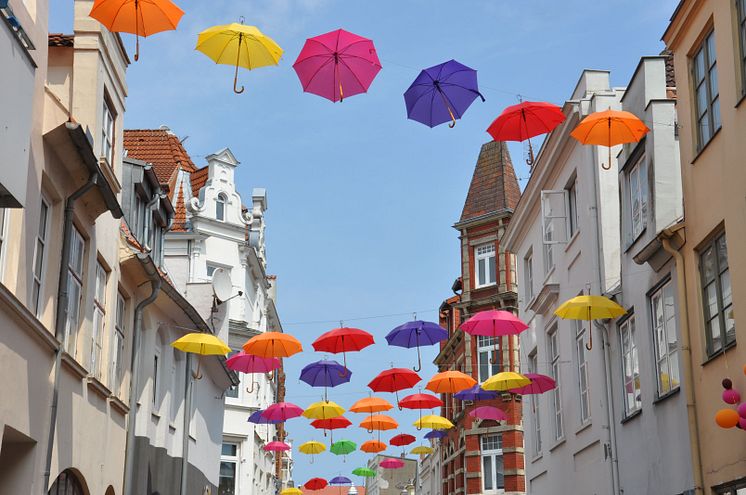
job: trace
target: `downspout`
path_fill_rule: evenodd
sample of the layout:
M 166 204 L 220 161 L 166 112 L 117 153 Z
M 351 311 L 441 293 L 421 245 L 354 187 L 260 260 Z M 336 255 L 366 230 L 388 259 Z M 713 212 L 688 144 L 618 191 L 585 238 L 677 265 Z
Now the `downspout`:
M 148 261 L 149 255 L 138 255 L 139 259 L 143 266 L 150 280 L 152 289 L 150 295 L 138 303 L 135 309 L 133 335 L 133 341 L 131 361 L 131 374 L 129 404 L 129 411 L 127 421 L 127 434 L 125 454 L 124 489 L 124 495 L 135 495 L 134 488 L 135 476 L 134 469 L 135 431 L 137 411 L 137 399 L 141 370 L 140 363 L 141 337 L 143 322 L 143 314 L 145 307 L 153 303 L 159 294 L 162 282 L 160 275 L 152 262 Z
M 680 347 L 684 372 L 686 404 L 687 411 L 694 490 L 695 495 L 704 493 L 703 486 L 703 477 L 698 422 L 696 407 L 696 399 L 694 391 L 693 370 L 693 363 L 691 353 L 691 346 L 688 309 L 686 291 L 685 261 L 681 253 L 670 245 L 670 237 L 674 234 L 672 229 L 664 229 L 660 238 L 664 250 L 674 257 L 677 275 L 677 295 L 680 312 L 683 316 L 680 318 L 681 342 Z
M 54 376 L 46 457 L 42 495 L 46 495 L 49 487 L 56 423 L 57 418 L 61 363 L 63 351 L 64 329 L 67 320 L 69 299 L 68 288 L 68 268 L 71 249 L 74 206 L 77 200 L 97 184 L 99 177 L 98 172 L 92 172 L 86 183 L 68 197 L 65 204 L 63 227 L 63 244 L 61 258 L 55 322 L 55 337 L 59 343 L 55 351 Z
M 188 468 L 189 436 L 192 402 L 192 389 L 193 385 L 192 364 L 191 353 L 187 353 L 185 374 L 186 378 L 185 393 L 185 403 L 183 416 L 182 435 L 182 449 L 183 459 L 181 471 L 180 495 L 187 495 Z

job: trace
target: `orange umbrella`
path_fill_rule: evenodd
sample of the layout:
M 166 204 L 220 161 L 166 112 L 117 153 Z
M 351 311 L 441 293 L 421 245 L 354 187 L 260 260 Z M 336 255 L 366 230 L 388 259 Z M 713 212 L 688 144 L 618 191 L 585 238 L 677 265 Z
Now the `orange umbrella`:
M 255 336 L 250 339 L 242 346 L 245 353 L 267 358 L 274 357 L 278 358 L 291 356 L 302 351 L 302 345 L 296 338 L 291 335 L 279 332 L 266 332 Z
M 376 453 L 384 451 L 387 447 L 385 443 L 378 441 L 370 440 L 365 442 L 360 446 L 360 450 L 369 453 Z
M 458 371 L 451 370 L 436 374 L 427 384 L 426 389 L 436 393 L 455 393 L 472 387 L 477 384 L 476 380 L 470 376 Z
M 184 12 L 177 6 L 169 0 L 95 0 L 94 4 L 89 15 L 100 22 L 111 32 L 124 32 L 136 35 L 136 46 L 135 61 L 139 60 L 139 36 L 144 37 L 167 30 L 175 30 Z
M 608 166 L 601 165 L 607 171 L 611 168 L 611 147 L 620 144 L 635 142 L 639 142 L 649 129 L 640 119 L 630 112 L 614 110 L 609 110 L 593 113 L 584 118 L 572 132 L 571 136 L 583 144 L 600 145 L 609 147 L 609 159 Z
M 390 430 L 398 428 L 398 423 L 394 419 L 386 415 L 379 414 L 371 416 L 360 423 L 360 427 L 367 429 L 369 431 L 377 430 L 381 431 Z
M 387 411 L 394 407 L 391 403 L 384 399 L 376 397 L 366 397 L 368 398 L 361 399 L 354 403 L 349 409 L 350 412 L 359 413 L 368 413 L 370 414 L 378 412 Z

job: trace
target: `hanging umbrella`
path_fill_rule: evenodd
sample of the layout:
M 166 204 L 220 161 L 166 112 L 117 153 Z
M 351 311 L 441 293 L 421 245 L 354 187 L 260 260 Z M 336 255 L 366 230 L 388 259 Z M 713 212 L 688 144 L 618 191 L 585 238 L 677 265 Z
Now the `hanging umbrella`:
M 338 476 L 333 478 L 327 482 L 331 485 L 342 485 L 351 484 L 352 480 L 344 476 Z
M 461 330 L 474 336 L 479 336 L 492 337 L 494 346 L 493 354 L 497 354 L 497 337 L 518 335 L 529 327 L 510 311 L 498 310 L 488 310 L 479 312 L 474 315 L 461 325 Z M 489 363 L 494 364 L 494 360 L 491 358 Z
M 231 352 L 231 349 L 220 339 L 216 336 L 208 333 L 195 332 L 187 334 L 171 343 L 171 346 L 181 351 L 200 355 L 225 355 Z M 198 380 L 202 378 L 202 374 L 200 373 L 201 359 L 198 358 L 198 365 L 193 377 Z
M 320 490 L 324 488 L 328 485 L 327 481 L 321 478 L 312 478 L 306 482 L 303 486 L 306 490 L 316 491 L 314 490 Z
M 317 429 L 324 429 L 324 436 L 326 436 L 326 430 L 330 430 L 330 439 L 333 443 L 333 430 L 338 429 L 343 429 L 348 427 L 352 425 L 352 422 L 343 416 L 333 417 L 335 418 L 321 419 L 317 419 L 311 422 L 311 426 Z
M 278 64 L 283 52 L 277 43 L 254 26 L 243 25 L 243 17 L 240 23 L 213 26 L 199 33 L 195 49 L 205 54 L 217 64 L 234 65 L 235 69 L 233 90 L 237 94 L 244 92 L 244 86 L 238 89 L 237 82 L 239 66 L 251 70 L 256 68 Z
M 302 345 L 296 338 L 289 334 L 278 332 L 265 332 L 251 338 L 243 345 L 243 349 L 247 354 L 251 354 L 266 358 L 273 357 L 289 357 L 297 353 L 302 351 Z
M 478 382 L 470 376 L 459 371 L 451 370 L 436 374 L 427 384 L 426 389 L 436 393 L 455 393 L 472 387 Z
M 327 387 L 335 387 L 339 385 L 350 381 L 352 373 L 343 366 L 337 362 L 332 360 L 321 360 L 305 366 L 302 370 L 300 376 L 300 380 L 314 387 L 324 387 L 324 400 L 328 398 L 327 391 Z
M 534 159 L 530 138 L 550 132 L 566 119 L 560 106 L 545 102 L 534 102 L 526 101 L 508 107 L 494 120 L 487 130 L 495 141 L 516 141 L 520 142 L 528 140 L 529 152 L 529 158 L 527 162 L 529 166 L 533 165 Z
M 379 373 L 367 386 L 375 392 L 394 392 L 398 403 L 398 391 L 411 388 L 418 383 L 421 379 L 417 373 L 409 369 L 403 368 L 392 368 Z
M 303 493 L 300 489 L 293 487 L 283 489 L 280 493 L 280 495 L 303 495 Z
M 380 439 L 380 431 L 392 430 L 398 428 L 398 422 L 389 416 L 380 414 L 371 415 L 371 416 L 360 423 L 360 427 L 365 429 L 369 432 L 375 431 L 379 431 L 379 441 Z
M 447 436 L 447 432 L 440 430 L 432 430 L 424 435 L 425 440 L 426 439 L 439 439 Z
M 370 440 L 365 442 L 360 446 L 360 450 L 367 453 L 376 453 L 384 451 L 386 448 L 386 444 L 382 442 L 374 440 Z
M 359 468 L 355 468 L 352 472 L 353 475 L 364 477 L 375 477 L 376 475 L 375 471 L 369 468 L 365 467 L 357 467 Z
M 419 394 L 413 394 L 405 397 L 399 401 L 399 409 L 402 410 L 403 408 L 419 410 L 419 417 L 422 418 L 421 413 L 422 409 L 430 409 L 443 406 L 443 401 L 439 398 L 435 396 L 427 394 L 417 393 Z
M 290 419 L 298 417 L 303 413 L 303 409 L 296 405 L 288 402 L 282 402 L 280 403 L 272 404 L 261 413 L 263 417 L 272 420 L 281 422 Z
M 482 389 L 480 385 L 477 384 L 472 387 L 468 389 L 463 390 L 453 395 L 454 398 L 464 401 L 471 401 L 488 400 L 495 399 L 499 397 L 498 393 L 493 391 L 489 391 Z
M 226 366 L 230 369 L 248 374 L 267 373 L 271 372 L 281 367 L 280 359 L 274 358 L 264 358 L 246 353 L 243 351 L 240 352 L 230 357 L 226 360 Z M 255 381 L 252 376 L 251 387 L 247 388 L 247 392 L 253 392 Z
M 405 463 L 398 459 L 393 458 L 389 458 L 384 460 L 379 463 L 379 467 L 386 469 L 399 469 L 404 467 Z
M 639 142 L 650 130 L 640 119 L 630 112 L 613 110 L 609 110 L 593 113 L 584 118 L 570 134 L 574 138 L 584 145 L 599 145 L 608 147 L 608 166 L 602 165 L 605 170 L 611 169 L 611 147 L 620 144 L 635 142 Z
M 376 397 L 367 397 L 357 401 L 351 406 L 349 410 L 354 413 L 366 413 L 370 414 L 387 411 L 393 408 L 394 406 L 384 399 Z
M 334 402 L 330 401 L 322 401 L 311 404 L 306 410 L 302 412 L 303 416 L 309 419 L 326 419 L 335 418 L 343 415 L 346 410 Z
M 412 370 L 420 371 L 422 366 L 421 357 L 420 346 L 425 345 L 433 345 L 448 339 L 449 336 L 447 331 L 435 323 L 428 322 L 419 320 L 415 320 L 396 327 L 388 333 L 385 337 L 389 345 L 407 348 L 417 347 L 418 365 Z
M 468 415 L 475 418 L 482 420 L 487 420 L 504 421 L 508 420 L 508 415 L 502 410 L 496 407 L 492 406 L 481 406 L 473 409 L 469 411 Z
M 297 74 L 304 91 L 324 97 L 334 102 L 341 101 L 346 97 L 366 92 L 381 67 L 373 42 L 370 40 L 344 30 L 340 29 L 307 39 L 293 67 Z
M 135 61 L 139 61 L 139 36 L 145 37 L 162 31 L 175 30 L 184 12 L 177 6 L 169 0 L 96 0 L 89 14 L 93 18 L 99 21 L 111 32 L 136 34 L 136 46 Z
M 257 410 L 250 415 L 247 421 L 256 424 L 278 424 L 283 422 L 285 420 L 271 420 L 263 416 L 264 410 Z
M 425 428 L 437 430 L 442 430 L 449 429 L 454 427 L 453 423 L 446 418 L 441 416 L 433 415 L 429 415 L 423 417 L 417 421 L 412 424 L 419 430 Z
M 450 61 L 422 70 L 418 76 L 404 94 L 408 118 L 422 123 L 432 128 L 440 124 L 450 121 L 449 127 L 454 127 L 457 119 L 461 118 L 463 114 L 477 97 L 485 99 L 478 90 L 476 70 L 470 68 L 454 60 Z
M 398 446 L 405 446 L 410 444 L 416 441 L 416 437 L 412 435 L 408 434 L 400 434 L 391 438 L 389 442 L 391 445 Z
M 345 327 L 341 327 L 327 332 L 318 337 L 312 344 L 314 350 L 318 352 L 343 353 L 343 360 L 344 368 L 347 369 L 346 358 L 346 352 L 359 351 L 375 343 L 372 334 L 360 329 Z
M 523 395 L 536 394 L 540 394 L 553 389 L 556 388 L 556 383 L 554 379 L 546 375 L 531 373 L 527 373 L 523 375 L 532 381 L 527 385 L 509 390 L 509 392 Z
M 356 450 L 357 446 L 354 442 L 347 440 L 341 440 L 336 442 L 331 445 L 330 450 L 333 454 L 346 456 L 348 454 Z M 345 462 L 347 458 L 343 458 L 343 462 Z
M 433 448 L 425 446 L 418 446 L 411 450 L 412 455 L 413 454 L 420 455 L 424 455 L 432 453 L 434 450 Z
M 589 322 L 589 341 L 586 345 L 587 350 L 592 350 L 592 329 L 590 322 L 597 319 L 611 319 L 619 317 L 626 314 L 626 310 L 615 302 L 603 296 L 591 295 L 580 295 L 566 301 L 555 310 L 555 314 L 563 319 L 581 320 L 585 320 Z
M 320 453 L 325 451 L 326 447 L 323 443 L 316 441 L 309 441 L 299 445 L 298 451 L 304 454 L 311 455 L 310 463 L 314 462 L 313 456 Z
M 274 441 L 267 444 L 262 449 L 266 451 L 276 452 L 280 452 L 290 450 L 291 447 L 287 444 L 283 442 L 279 441 Z
M 515 372 L 502 372 L 494 375 L 489 378 L 481 385 L 483 389 L 492 391 L 503 392 L 528 385 L 532 382 L 525 376 Z

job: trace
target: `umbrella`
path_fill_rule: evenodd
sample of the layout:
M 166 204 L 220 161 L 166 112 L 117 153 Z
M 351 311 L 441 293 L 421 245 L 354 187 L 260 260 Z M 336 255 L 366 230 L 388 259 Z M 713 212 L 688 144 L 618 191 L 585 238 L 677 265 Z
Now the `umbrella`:
M 523 141 L 528 140 L 529 150 L 529 159 L 526 163 L 530 166 L 535 162 L 530 138 L 542 134 L 550 132 L 566 119 L 561 108 L 556 105 L 545 102 L 534 102 L 526 101 L 506 108 L 492 123 L 487 130 L 495 141 Z
M 468 412 L 469 416 L 482 420 L 486 419 L 490 420 L 501 421 L 508 420 L 507 414 L 502 410 L 496 407 L 492 406 L 481 406 L 473 409 Z
M 171 343 L 171 346 L 181 351 L 201 355 L 225 355 L 231 352 L 231 349 L 220 339 L 216 336 L 208 333 L 195 332 L 187 334 Z M 196 371 L 193 375 L 196 380 L 201 379 L 202 375 L 200 372 L 201 360 L 198 358 L 198 366 Z
M 226 360 L 226 365 L 229 369 L 249 374 L 264 373 L 272 372 L 282 366 L 278 358 L 264 358 L 246 353 L 243 351 L 242 351 L 230 357 Z M 254 388 L 255 381 L 252 376 L 252 384 L 250 388 L 247 388 L 247 392 L 251 393 Z
M 360 446 L 360 450 L 367 453 L 377 453 L 386 450 L 386 444 L 382 442 L 374 440 L 370 440 L 365 442 Z
M 367 386 L 375 392 L 394 392 L 398 403 L 398 391 L 411 388 L 421 380 L 420 376 L 415 372 L 409 369 L 403 368 L 392 368 L 382 372 L 373 379 Z
M 262 450 L 276 452 L 280 452 L 290 450 L 291 447 L 287 444 L 283 442 L 279 441 L 273 441 L 264 446 Z
M 343 415 L 346 410 L 334 402 L 330 401 L 322 401 L 311 404 L 306 410 L 302 412 L 303 416 L 309 419 L 326 419 L 335 418 Z
M 408 445 L 416 441 L 416 437 L 412 435 L 408 434 L 400 434 L 391 438 L 389 444 L 396 446 L 403 446 Z
M 429 454 L 433 452 L 434 450 L 433 448 L 425 446 L 418 446 L 411 450 L 411 454 L 422 455 Z
M 336 442 L 331 445 L 330 450 L 333 454 L 338 455 L 343 455 L 345 456 L 350 453 L 357 449 L 357 445 L 353 442 L 349 440 L 341 440 Z
M 454 127 L 457 119 L 461 118 L 463 114 L 477 97 L 484 98 L 478 91 L 477 76 L 476 71 L 454 60 L 450 61 L 422 70 L 418 76 L 404 94 L 408 118 L 422 123 L 431 127 L 450 121 L 449 127 Z
M 422 367 L 420 345 L 433 345 L 448 339 L 449 336 L 447 331 L 435 323 L 428 322 L 419 320 L 415 320 L 398 326 L 389 332 L 385 337 L 389 345 L 407 348 L 417 347 L 418 365 L 413 371 L 420 371 Z
M 565 319 L 580 320 L 585 320 L 589 321 L 599 319 L 611 319 L 616 318 L 625 314 L 626 310 L 615 302 L 603 296 L 589 295 L 580 295 L 566 301 L 555 310 L 555 314 L 561 318 Z M 592 350 L 592 326 L 589 330 L 589 343 L 586 344 L 586 349 Z
M 343 353 L 343 361 L 345 369 L 347 368 L 346 359 L 346 352 L 359 351 L 374 343 L 374 339 L 371 334 L 361 329 L 345 327 L 341 327 L 327 332 L 318 337 L 312 344 L 314 350 L 318 352 Z
M 327 399 L 327 388 L 336 386 L 350 381 L 352 373 L 343 366 L 337 362 L 332 360 L 321 360 L 305 366 L 302 370 L 300 376 L 300 380 L 314 387 L 324 387 L 324 398 Z
M 297 353 L 302 351 L 302 345 L 296 338 L 291 335 L 279 332 L 265 332 L 249 339 L 243 346 L 243 350 L 248 354 L 253 354 L 262 357 L 289 357 Z
M 303 409 L 296 405 L 288 402 L 282 402 L 280 403 L 272 404 L 261 413 L 262 417 L 272 420 L 282 422 L 299 416 L 303 413 Z
M 379 431 L 379 440 L 380 438 L 380 431 L 392 430 L 398 428 L 398 422 L 389 416 L 380 414 L 371 415 L 371 416 L 360 423 L 360 427 L 365 429 L 370 432 L 375 430 Z
M 184 12 L 177 6 L 168 0 L 96 0 L 89 14 L 93 18 L 99 21 L 111 32 L 127 33 L 136 34 L 136 46 L 135 61 L 139 60 L 139 36 L 145 37 L 162 31 L 175 30 Z
M 327 481 L 321 478 L 312 478 L 306 482 L 303 486 L 306 490 L 316 491 L 314 490 L 320 490 L 324 488 L 328 485 Z
M 316 441 L 309 441 L 300 445 L 298 449 L 302 454 L 312 455 L 310 463 L 314 463 L 313 455 L 318 454 L 325 451 L 326 447 L 323 443 Z
M 494 341 L 494 353 L 497 354 L 497 337 L 515 335 L 519 334 L 529 327 L 510 311 L 498 310 L 488 310 L 479 312 L 474 315 L 461 325 L 462 330 L 471 335 L 480 336 L 492 337 Z M 494 364 L 492 358 L 489 363 Z
M 357 401 L 351 406 L 349 410 L 354 413 L 367 413 L 372 414 L 378 412 L 382 412 L 387 411 L 393 408 L 393 405 L 384 399 L 376 397 L 366 397 L 368 398 L 361 399 Z
M 352 482 L 353 481 L 348 478 L 343 476 L 338 476 L 332 479 L 327 482 L 331 485 L 340 485 L 351 484 Z
M 453 423 L 446 418 L 441 416 L 433 415 L 428 415 L 414 422 L 413 425 L 419 430 L 425 428 L 437 430 L 442 430 L 449 429 L 454 427 Z
M 365 467 L 358 467 L 353 470 L 351 474 L 363 477 L 375 477 L 376 475 L 375 471 L 369 468 Z
M 344 30 L 340 29 L 307 39 L 293 67 L 297 74 L 304 91 L 324 97 L 334 102 L 341 101 L 346 97 L 366 92 L 381 67 L 373 42 L 370 40 Z
M 439 430 L 432 430 L 424 435 L 424 438 L 429 439 L 439 439 L 444 437 L 447 436 L 447 433 L 443 431 Z
M 263 416 L 264 410 L 257 410 L 250 415 L 247 421 L 256 424 L 279 424 L 285 420 L 271 420 Z
M 481 387 L 478 383 L 472 387 L 468 389 L 463 390 L 453 395 L 454 398 L 464 401 L 470 401 L 489 400 L 498 398 L 499 394 L 493 391 L 487 391 L 481 388 Z
M 349 427 L 353 423 L 343 416 L 339 416 L 334 418 L 322 419 L 317 419 L 311 422 L 311 426 L 317 429 L 325 429 L 324 434 L 326 437 L 326 430 L 333 432 L 334 429 L 343 429 Z M 333 436 L 330 432 L 330 438 L 333 443 Z
M 530 384 L 524 386 L 509 390 L 509 392 L 524 395 L 535 394 L 539 394 L 556 388 L 556 383 L 554 379 L 546 375 L 531 373 L 527 373 L 523 376 L 531 380 Z
M 493 391 L 502 392 L 525 386 L 530 384 L 532 381 L 525 376 L 515 372 L 502 372 L 494 375 L 489 378 L 481 385 L 483 389 Z
M 399 406 L 400 410 L 404 408 L 411 409 L 418 409 L 421 418 L 421 409 L 430 409 L 442 406 L 443 402 L 441 399 L 435 396 L 427 394 L 417 393 L 419 394 L 413 394 L 405 397 L 399 401 Z
M 283 489 L 280 493 L 280 495 L 303 495 L 303 493 L 300 489 L 293 487 Z
M 195 49 L 205 54 L 217 64 L 230 65 L 235 65 L 235 69 L 233 90 L 237 95 L 244 91 L 243 85 L 239 91 L 237 87 L 238 67 L 243 67 L 250 70 L 261 67 L 278 64 L 283 52 L 277 43 L 254 26 L 243 25 L 243 17 L 240 23 L 213 26 L 199 33 Z
M 426 389 L 436 393 L 455 393 L 472 387 L 478 382 L 470 376 L 459 371 L 451 370 L 436 374 L 427 384 Z
M 386 469 L 399 469 L 404 467 L 404 462 L 398 459 L 393 458 L 389 458 L 384 460 L 379 463 L 379 467 Z
M 609 110 L 593 113 L 584 118 L 570 134 L 574 138 L 583 144 L 600 145 L 608 147 L 608 166 L 602 165 L 605 170 L 609 170 L 611 166 L 611 147 L 620 144 L 635 142 L 639 142 L 649 129 L 640 119 L 630 112 L 613 110 Z

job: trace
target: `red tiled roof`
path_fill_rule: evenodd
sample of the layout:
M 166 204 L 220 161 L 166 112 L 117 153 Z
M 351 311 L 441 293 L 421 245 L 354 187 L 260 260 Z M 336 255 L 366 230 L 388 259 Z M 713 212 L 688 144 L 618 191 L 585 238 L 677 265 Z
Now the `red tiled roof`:
M 159 183 L 166 184 L 179 167 L 188 172 L 195 172 L 197 168 L 176 135 L 165 129 L 137 129 L 124 131 L 124 147 L 127 151 L 128 156 L 137 159 L 153 164 Z
M 53 47 L 74 47 L 74 35 L 67 35 L 60 33 L 48 33 L 48 46 Z
M 461 222 L 505 209 L 515 209 L 521 194 L 507 145 L 503 142 L 493 141 L 483 145 L 480 152 L 460 220 Z
M 124 219 L 122 219 L 120 223 L 120 231 L 123 236 L 128 244 L 137 250 L 141 252 L 145 252 L 144 248 L 135 237 L 132 233 Z
M 170 231 L 175 232 L 183 232 L 187 231 L 187 223 L 186 208 L 183 193 L 183 189 L 179 187 L 175 201 L 173 201 L 174 207 L 174 219 Z
M 208 178 L 208 166 L 206 166 L 193 172 L 191 175 L 192 197 L 199 197 L 199 192 L 204 186 Z
M 303 493 L 307 493 L 310 495 L 347 495 L 349 491 L 349 485 L 345 485 L 341 486 L 328 486 L 323 489 L 311 491 L 312 490 L 306 490 L 302 487 L 299 488 Z M 366 491 L 365 487 L 356 485 L 358 495 L 365 495 Z

